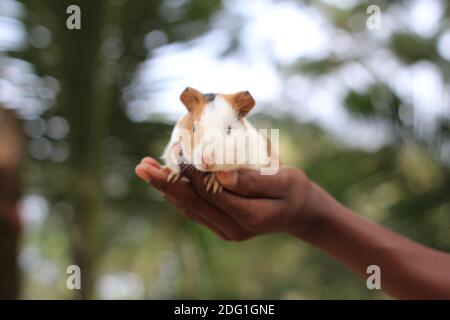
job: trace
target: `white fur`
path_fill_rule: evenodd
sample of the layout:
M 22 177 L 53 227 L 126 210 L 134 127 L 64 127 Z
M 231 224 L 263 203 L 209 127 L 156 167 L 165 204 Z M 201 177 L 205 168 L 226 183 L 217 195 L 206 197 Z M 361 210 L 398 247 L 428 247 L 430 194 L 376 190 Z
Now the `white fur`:
M 216 98 L 207 105 L 201 117 L 200 123 L 201 123 L 203 130 L 214 129 L 222 129 L 225 131 L 229 125 L 240 128 L 244 129 L 244 126 L 239 123 L 237 115 L 235 111 L 229 103 L 221 96 L 217 94 Z
M 209 171 L 216 171 L 231 170 L 239 168 L 249 168 L 258 169 L 266 165 L 267 155 L 267 139 L 262 135 L 244 118 L 240 120 L 234 108 L 220 95 L 216 95 L 215 99 L 207 104 L 203 113 L 200 119 L 199 124 L 204 133 L 209 132 L 213 132 L 222 135 L 218 138 L 214 138 L 218 135 L 212 135 L 212 140 L 207 141 L 208 147 L 217 150 L 228 150 L 227 148 L 233 149 L 237 145 L 237 154 L 242 153 L 245 158 L 245 162 L 241 163 L 220 163 L 213 166 Z M 171 136 L 171 140 L 165 150 L 162 157 L 166 165 L 170 167 L 173 171 L 179 172 L 179 168 L 177 162 L 176 146 L 179 141 L 179 132 L 177 132 L 178 122 Z M 194 152 L 200 152 L 199 158 L 186 157 L 190 153 L 183 150 L 185 156 L 184 162 L 193 163 L 199 170 L 203 170 L 200 163 L 202 158 L 201 154 L 205 149 L 200 147 Z M 227 130 L 230 125 L 232 131 L 227 135 Z M 209 136 L 205 133 L 204 137 Z M 241 142 L 236 144 L 236 141 Z

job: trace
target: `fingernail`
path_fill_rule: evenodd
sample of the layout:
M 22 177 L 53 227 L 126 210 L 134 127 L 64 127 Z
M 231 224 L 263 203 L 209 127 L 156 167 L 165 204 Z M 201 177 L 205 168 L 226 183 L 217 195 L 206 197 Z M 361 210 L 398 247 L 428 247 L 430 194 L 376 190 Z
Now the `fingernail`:
M 146 183 L 150 183 L 151 182 L 151 178 L 146 174 L 144 170 L 141 170 L 143 165 L 139 165 L 135 168 L 135 172 L 137 176 L 145 181 Z

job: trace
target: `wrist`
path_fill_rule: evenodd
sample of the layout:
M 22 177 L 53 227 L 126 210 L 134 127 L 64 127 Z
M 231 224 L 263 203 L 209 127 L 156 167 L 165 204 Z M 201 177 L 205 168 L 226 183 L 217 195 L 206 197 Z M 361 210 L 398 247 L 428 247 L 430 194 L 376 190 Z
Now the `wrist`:
M 308 185 L 304 191 L 304 197 L 302 205 L 294 212 L 294 218 L 291 224 L 291 228 L 288 233 L 302 240 L 306 240 L 308 234 L 315 233 L 318 228 L 325 223 L 328 218 L 328 208 L 331 197 L 320 187 L 311 181 L 308 181 Z

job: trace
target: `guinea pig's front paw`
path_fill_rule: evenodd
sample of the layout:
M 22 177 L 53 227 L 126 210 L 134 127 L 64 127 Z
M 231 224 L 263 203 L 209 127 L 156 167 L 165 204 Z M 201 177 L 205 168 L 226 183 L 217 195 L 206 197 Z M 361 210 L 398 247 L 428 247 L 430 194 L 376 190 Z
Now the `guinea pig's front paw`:
M 161 169 L 167 172 L 168 172 L 167 182 L 171 182 L 174 183 L 178 181 L 181 177 L 181 172 L 179 168 L 180 167 L 176 167 L 168 165 L 164 165 Z
M 217 178 L 215 173 L 209 173 L 204 177 L 203 181 L 206 186 L 206 191 L 212 190 L 210 191 L 214 194 L 221 192 L 224 189 Z

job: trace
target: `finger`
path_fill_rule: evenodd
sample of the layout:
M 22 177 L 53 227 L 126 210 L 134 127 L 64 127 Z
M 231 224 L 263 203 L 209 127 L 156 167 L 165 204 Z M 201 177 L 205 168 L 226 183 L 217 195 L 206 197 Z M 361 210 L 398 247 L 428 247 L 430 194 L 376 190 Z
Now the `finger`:
M 150 157 L 146 157 L 142 159 L 140 164 L 136 166 L 135 171 L 136 174 L 142 179 L 148 183 L 150 182 L 151 178 L 148 174 L 146 170 L 144 165 L 149 165 L 153 166 L 157 168 L 160 168 L 161 166 L 158 161 Z
M 215 233 L 222 239 L 225 240 L 229 240 L 229 239 L 225 233 L 214 225 L 209 222 L 200 216 L 195 214 L 189 210 L 180 202 L 176 199 L 167 195 L 164 195 L 164 198 L 172 204 L 174 205 L 178 212 L 187 218 L 207 227 Z
M 142 159 L 141 164 L 145 164 L 152 165 L 158 168 L 161 168 L 161 166 L 159 162 L 153 158 L 149 157 L 146 157 Z
M 149 183 L 151 179 L 151 178 L 146 169 L 145 165 L 139 164 L 140 165 L 136 166 L 135 171 L 136 175 L 146 182 Z
M 205 221 L 215 229 L 220 231 L 230 239 L 236 238 L 238 232 L 242 231 L 239 224 L 224 212 L 213 206 L 201 198 L 197 192 L 192 188 L 191 184 L 184 182 L 171 183 L 167 182 L 167 174 L 164 170 L 158 169 L 149 165 L 143 164 L 142 166 L 150 177 L 150 184 L 158 190 L 164 193 L 168 196 L 177 200 L 185 210 L 188 210 L 198 217 Z
M 279 170 L 277 174 L 273 175 L 261 175 L 259 170 L 240 169 L 236 171 L 218 172 L 216 175 L 223 187 L 233 192 L 246 197 L 277 198 L 281 198 L 285 194 L 289 187 L 289 170 Z
M 242 228 L 241 225 L 234 220 L 225 212 L 215 207 L 201 198 L 192 188 L 191 190 L 186 192 L 182 195 L 177 195 L 175 199 L 172 195 L 173 201 L 176 201 L 179 207 L 186 212 L 193 218 L 199 221 L 201 221 L 210 228 L 217 233 L 222 235 L 222 238 L 227 239 L 235 239 L 241 236 L 245 232 Z
M 168 173 L 167 171 L 146 163 L 142 163 L 136 168 L 136 172 L 139 173 L 139 176 L 148 177 L 148 182 L 156 189 L 161 192 L 170 194 L 174 195 L 181 194 L 190 188 L 189 184 L 183 181 L 179 181 L 175 183 L 167 181 Z
M 188 170 L 184 173 L 187 176 L 199 195 L 205 200 L 215 207 L 225 212 L 242 226 L 246 227 L 250 224 L 260 225 L 276 212 L 280 212 L 283 208 L 284 201 L 280 199 L 250 198 L 242 197 L 226 190 L 216 194 L 206 191 L 203 181 L 203 173 L 196 171 Z
M 167 184 L 166 180 L 168 179 L 161 175 L 159 175 L 154 169 L 153 171 L 154 166 L 153 159 L 150 159 L 150 161 L 144 161 L 144 159 L 141 164 L 136 167 L 136 172 L 141 178 L 147 182 L 150 182 L 152 176 L 155 178 L 154 183 L 158 186 L 160 191 L 165 190 L 165 187 L 161 188 L 162 184 Z M 182 215 L 199 223 L 205 225 L 218 234 L 221 238 L 226 239 L 225 234 L 219 229 L 207 222 L 191 213 L 177 201 L 172 197 L 165 194 L 162 196 L 172 203 L 178 210 Z M 182 187 L 187 187 L 186 185 Z

